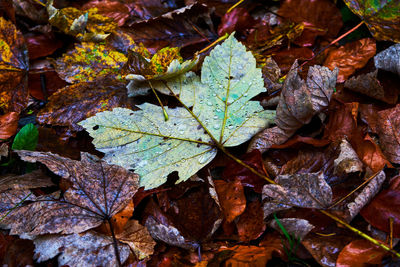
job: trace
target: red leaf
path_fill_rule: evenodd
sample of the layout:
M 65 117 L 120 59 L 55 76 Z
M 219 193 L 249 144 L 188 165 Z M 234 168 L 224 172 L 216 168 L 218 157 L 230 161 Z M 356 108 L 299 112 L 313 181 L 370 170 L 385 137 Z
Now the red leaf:
M 262 192 L 262 188 L 267 181 L 263 179 L 253 173 L 248 169 L 237 163 L 231 160 L 226 166 L 222 175 L 222 178 L 227 181 L 231 181 L 240 180 L 243 186 L 245 186 L 253 188 L 255 192 L 260 193 Z M 258 150 L 254 150 L 248 153 L 243 156 L 241 160 L 259 172 L 268 176 L 267 172 L 264 168 L 261 152 Z
M 237 223 L 237 228 L 239 236 L 239 240 L 243 242 L 248 242 L 257 238 L 263 233 L 266 227 L 263 216 L 263 210 L 260 201 L 254 201 L 249 203 L 248 203 L 246 208 L 240 217 Z
M 378 113 L 378 128 L 377 128 L 379 136 L 380 143 L 383 151 L 390 161 L 394 163 L 400 164 L 400 103 L 396 107 L 389 109 L 383 110 Z
M 12 112 L 2 115 L 0 115 L 0 140 L 3 139 L 7 139 L 15 134 L 17 130 L 18 126 L 18 122 L 19 116 L 17 112 Z
M 373 265 L 377 265 L 381 264 L 383 258 L 387 253 L 386 251 L 379 247 L 364 239 L 360 240 L 355 240 L 348 244 L 343 249 L 339 254 L 336 264 L 337 267 L 367 267 Z
M 231 222 L 238 216 L 243 213 L 246 207 L 246 199 L 244 194 L 244 190 L 240 180 L 236 180 L 231 182 L 226 182 L 222 180 L 216 180 L 214 181 L 216 192 L 217 192 L 219 201 L 225 218 L 227 222 Z
M 247 9 L 243 8 L 235 8 L 234 10 L 230 12 L 225 14 L 218 28 L 218 34 L 221 36 L 227 33 L 229 34 L 235 31 L 236 31 L 240 32 L 252 27 L 253 25 L 257 23 L 257 20 L 254 20 L 252 16 L 248 13 Z
M 393 178 L 389 188 L 382 191 L 366 206 L 362 209 L 360 213 L 368 223 L 379 229 L 388 233 L 390 232 L 389 223 L 389 219 L 393 218 L 394 221 L 393 226 L 393 233 L 394 237 L 400 237 L 400 176 L 395 177 L 397 178 Z
M 43 34 L 38 34 L 30 33 L 26 35 L 25 36 L 25 42 L 26 40 L 29 56 L 29 60 L 32 60 L 37 58 L 44 57 L 50 55 L 59 48 L 62 47 L 63 43 L 60 39 L 56 38 L 53 33 Z

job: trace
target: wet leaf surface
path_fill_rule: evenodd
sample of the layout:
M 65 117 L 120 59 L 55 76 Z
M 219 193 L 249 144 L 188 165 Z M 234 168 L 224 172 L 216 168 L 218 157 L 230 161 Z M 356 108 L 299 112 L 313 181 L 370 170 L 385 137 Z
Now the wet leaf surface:
M 23 36 L 12 23 L 6 20 L 2 17 L 0 17 L 0 55 L 1 53 L 0 62 L 0 108 L 4 113 L 13 112 L 21 112 L 26 107 L 28 98 L 27 83 L 28 59 L 27 50 Z
M 12 112 L 2 115 L 0 115 L 0 139 L 7 139 L 15 134 L 17 130 L 18 126 L 18 122 L 19 116 L 17 112 Z
M 240 180 L 230 181 L 232 182 L 226 182 L 222 180 L 215 180 L 214 183 L 216 191 L 218 195 L 219 202 L 223 212 L 225 218 L 227 222 L 231 222 L 238 216 L 244 212 L 246 207 L 246 199 L 244 194 L 244 190 Z
M 339 255 L 337 259 L 336 266 L 340 267 L 355 266 L 360 267 L 372 265 L 377 265 L 381 264 L 383 257 L 388 253 L 380 248 L 374 245 L 366 240 L 355 240 L 350 243 L 343 248 Z

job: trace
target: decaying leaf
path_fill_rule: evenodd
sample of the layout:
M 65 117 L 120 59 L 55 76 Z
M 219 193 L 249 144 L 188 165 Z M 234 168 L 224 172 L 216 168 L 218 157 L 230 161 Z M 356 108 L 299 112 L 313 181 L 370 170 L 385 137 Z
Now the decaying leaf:
M 390 95 L 389 96 L 385 89 L 380 82 L 377 77 L 378 73 L 378 69 L 374 71 L 366 74 L 362 74 L 354 77 L 352 77 L 345 82 L 344 86 L 349 89 L 379 100 L 383 101 L 390 104 L 394 104 L 397 102 L 398 96 L 396 92 Z
M 372 58 L 376 53 L 376 43 L 375 39 L 371 38 L 365 38 L 344 45 L 334 50 L 330 51 L 323 65 L 327 67 L 332 70 L 336 67 L 339 68 L 339 73 L 337 77 L 337 82 L 341 83 L 347 80 L 347 78 L 355 72 L 355 70 L 364 67 L 370 58 Z
M 89 82 L 106 76 L 114 78 L 118 78 L 120 70 L 127 60 L 124 54 L 114 50 L 105 45 L 91 42 L 75 43 L 75 48 L 70 50 L 61 57 L 54 61 L 55 68 L 60 77 L 69 83 L 84 82 Z
M 238 145 L 246 141 L 261 129 L 267 126 L 274 116 L 274 111 L 264 111 L 259 102 L 249 100 L 256 95 L 264 91 L 261 70 L 256 68 L 256 62 L 251 53 L 231 35 L 223 44 L 216 47 L 204 61 L 201 76 L 201 83 L 196 83 L 195 92 L 190 103 L 180 101 L 187 106 L 194 102 L 192 110 L 181 107 L 165 109 L 170 119 L 165 122 L 162 112 L 161 107 L 146 103 L 139 106 L 140 110 L 134 111 L 127 109 L 117 108 L 110 112 L 103 112 L 80 123 L 93 137 L 96 148 L 105 153 L 105 160 L 129 169 L 134 169 L 141 177 L 139 183 L 147 189 L 155 188 L 165 182 L 168 174 L 174 171 L 179 171 L 179 182 L 186 180 L 214 158 L 217 151 L 216 144 L 228 147 Z M 185 87 L 190 85 L 183 83 Z
M 385 50 L 378 53 L 374 58 L 374 60 L 376 68 L 382 69 L 396 73 L 400 76 L 400 44 L 395 44 Z
M 102 16 L 98 14 L 96 9 L 90 9 L 86 11 L 81 11 L 75 8 L 71 7 L 60 9 L 55 8 L 53 5 L 53 0 L 49 0 L 46 4 L 47 11 L 49 15 L 49 21 L 51 25 L 56 27 L 65 33 L 73 36 L 82 41 L 102 41 L 112 32 L 116 29 L 117 25 L 112 18 Z
M 289 234 L 293 236 L 297 239 L 301 241 L 314 227 L 314 226 L 304 219 L 294 218 L 280 218 L 279 221 Z M 276 220 L 271 220 L 269 223 L 270 226 L 276 230 L 283 234 L 283 233 Z
M 41 109 L 37 116 L 37 121 L 42 124 L 49 124 L 55 126 L 67 126 L 70 130 L 77 131 L 84 130 L 77 123 L 101 111 L 110 110 L 115 107 L 130 107 L 126 92 L 125 84 L 114 80 L 106 79 L 97 79 L 92 82 L 80 82 L 63 88 L 55 93 L 48 99 L 49 101 L 45 107 Z
M 280 175 L 275 179 L 276 184 L 266 184 L 263 189 L 264 217 L 268 216 L 274 212 L 292 207 L 316 208 L 321 209 L 327 208 L 332 203 L 332 191 L 330 186 L 326 182 L 322 173 L 308 173 L 304 174 Z
M 296 60 L 288 74 L 283 87 L 277 109 L 277 115 L 275 122 L 279 129 L 272 128 L 264 130 L 253 139 L 249 147 L 249 150 L 257 149 L 264 153 L 272 144 L 270 138 L 272 136 L 281 143 L 285 141 L 299 128 L 303 125 L 309 123 L 314 115 L 320 112 L 327 107 L 335 86 L 338 69 L 331 71 L 326 67 L 316 66 L 310 67 L 306 81 L 302 80 L 298 72 L 298 64 Z
M 40 170 L 38 170 L 22 175 L 12 175 L 0 176 L 0 192 L 4 192 L 8 190 L 23 190 L 36 188 L 53 186 L 53 184 L 50 177 L 46 175 Z
M 0 116 L 0 140 L 3 139 L 7 139 L 15 134 L 18 128 L 18 124 L 19 114 L 16 112 L 12 112 L 1 115 Z
M 383 151 L 389 160 L 394 163 L 400 164 L 400 103 L 396 107 L 378 112 L 378 130 L 380 143 Z
M 13 112 L 19 113 L 26 107 L 28 98 L 27 78 L 28 64 L 28 59 L 27 50 L 23 36 L 10 21 L 9 22 L 2 17 L 0 17 L 0 93 L 0 110 L 2 110 L 6 113 Z
M 400 236 L 400 213 L 398 208 L 400 204 L 400 176 L 395 176 L 392 180 L 388 189 L 384 189 L 376 196 L 373 199 L 369 204 L 362 209 L 360 213 L 366 221 L 375 227 L 387 233 L 391 232 L 390 231 L 390 218 L 394 219 L 393 220 L 393 236 L 399 238 Z
M 266 227 L 263 217 L 263 210 L 260 201 L 256 200 L 246 204 L 246 209 L 239 218 L 236 224 L 239 237 L 239 240 L 243 242 L 248 242 L 252 240 L 257 239 L 264 231 Z
M 230 181 L 232 182 L 226 182 L 222 180 L 215 180 L 214 183 L 216 191 L 218 195 L 219 202 L 221 206 L 224 216 L 227 222 L 231 222 L 238 216 L 244 212 L 246 207 L 246 199 L 244 194 L 244 190 L 240 180 Z
M 85 266 L 117 266 L 117 260 L 114 251 L 113 240 L 110 236 L 101 235 L 93 231 L 89 231 L 82 234 L 60 235 L 47 235 L 38 237 L 34 240 L 35 248 L 35 258 L 39 263 L 50 259 L 58 255 L 58 262 L 59 266 L 65 266 L 63 265 L 84 267 Z M 121 262 L 125 262 L 129 255 L 130 251 L 127 245 L 120 244 L 118 247 L 120 260 Z
M 4 226 L 11 229 L 11 234 L 18 234 L 27 233 L 32 235 L 36 235 L 50 233 L 60 233 L 64 234 L 73 233 L 79 233 L 98 226 L 105 220 L 111 217 L 126 206 L 138 188 L 138 176 L 118 166 L 113 165 L 109 165 L 92 155 L 83 153 L 81 156 L 81 161 L 70 160 L 48 152 L 17 151 L 22 159 L 31 162 L 40 162 L 46 165 L 50 170 L 71 182 L 72 186 L 66 191 L 61 199 L 56 199 L 50 196 L 43 197 L 39 200 L 30 204 L 21 206 L 6 216 L 1 223 Z M 18 203 L 16 199 L 9 205 L 13 206 L 0 209 L 1 217 Z
M 229 248 L 221 248 L 220 251 L 232 251 L 235 253 L 230 258 L 226 260 L 225 265 L 234 267 L 233 266 L 237 267 L 241 266 L 246 267 L 252 267 L 250 266 L 259 267 L 266 266 L 267 262 L 272 258 L 272 254 L 275 249 L 265 249 L 264 247 L 250 246 L 246 246 L 239 245 Z
M 400 5 L 398 1 L 380 1 L 358 0 L 344 0 L 344 1 L 350 9 L 355 14 L 365 21 L 370 31 L 374 37 L 378 40 L 400 42 L 400 25 L 399 21 L 400 17 Z
M 343 139 L 340 144 L 340 153 L 338 157 L 334 160 L 334 173 L 339 175 L 343 174 L 347 174 L 355 172 L 361 172 L 363 169 L 363 164 L 358 157 L 356 153 L 349 143 L 346 139 Z
M 338 257 L 336 263 L 337 267 L 367 266 L 376 265 L 381 265 L 383 257 L 388 253 L 381 248 L 364 239 L 359 240 L 355 240 L 351 242 L 343 248 Z
M 153 254 L 154 250 L 155 242 L 150 235 L 146 227 L 140 225 L 138 221 L 134 220 L 130 220 L 125 226 L 124 231 L 121 233 L 116 235 L 116 237 L 119 241 L 128 245 L 140 260 L 145 258 Z

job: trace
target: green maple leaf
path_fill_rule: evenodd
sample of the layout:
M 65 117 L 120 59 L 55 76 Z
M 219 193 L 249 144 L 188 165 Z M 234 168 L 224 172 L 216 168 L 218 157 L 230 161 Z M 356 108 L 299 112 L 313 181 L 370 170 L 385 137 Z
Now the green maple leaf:
M 374 37 L 378 40 L 385 40 L 397 42 L 400 42 L 400 1 L 396 0 L 344 0 L 344 1 L 353 13 L 357 15 L 363 20 L 365 21 L 367 26 Z
M 231 35 L 225 42 L 215 48 L 205 59 L 202 68 L 201 79 L 191 72 L 189 79 L 176 78 L 164 84 L 172 93 L 185 92 L 184 97 L 178 99 L 184 107 L 166 108 L 170 120 L 165 121 L 161 111 L 161 107 L 146 103 L 138 106 L 141 110 L 134 111 L 122 108 L 116 108 L 111 111 L 102 112 L 79 123 L 94 137 L 93 143 L 98 149 L 106 154 L 104 160 L 113 164 L 117 164 L 129 169 L 134 169 L 140 176 L 140 185 L 147 189 L 154 188 L 164 183 L 171 172 L 178 171 L 180 178 L 178 182 L 185 181 L 212 160 L 219 149 L 238 145 L 250 139 L 255 134 L 269 125 L 275 117 L 275 111 L 268 111 L 263 109 L 259 102 L 249 100 L 265 90 L 260 69 L 256 68 L 256 61 L 252 54 L 239 42 Z

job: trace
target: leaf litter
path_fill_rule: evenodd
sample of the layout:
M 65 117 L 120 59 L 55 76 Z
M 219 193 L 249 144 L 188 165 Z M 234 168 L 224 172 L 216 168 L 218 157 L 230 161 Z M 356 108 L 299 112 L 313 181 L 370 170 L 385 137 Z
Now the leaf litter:
M 397 249 L 398 221 L 396 210 L 398 159 L 397 113 L 398 47 L 389 41 L 398 42 L 396 3 L 371 3 L 367 1 L 313 2 L 306 0 L 264 3 L 246 2 L 226 13 L 232 2 L 202 1 L 186 7 L 183 2 L 131 1 L 90 1 L 84 5 L 79 1 L 18 1 L 0 6 L 2 41 L 0 52 L 4 78 L 1 82 L 0 100 L 1 166 L 0 172 L 1 228 L 0 263 L 11 265 L 39 264 L 82 266 L 162 265 L 169 264 L 191 266 L 291 264 L 319 264 L 324 266 L 361 264 L 396 264 L 392 248 Z M 76 159 L 79 151 L 99 155 L 81 154 L 80 160 L 73 160 L 55 154 L 69 155 L 72 148 Z M 226 36 L 217 36 L 235 31 L 227 40 L 216 46 Z M 29 97 L 26 79 L 29 68 Z M 55 67 L 46 66 L 42 62 L 51 62 Z M 69 84 L 61 83 L 56 73 Z M 376 257 L 364 257 L 372 251 Z M 370 240 L 360 242 L 360 236 Z

